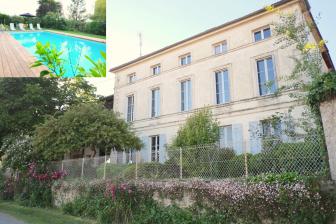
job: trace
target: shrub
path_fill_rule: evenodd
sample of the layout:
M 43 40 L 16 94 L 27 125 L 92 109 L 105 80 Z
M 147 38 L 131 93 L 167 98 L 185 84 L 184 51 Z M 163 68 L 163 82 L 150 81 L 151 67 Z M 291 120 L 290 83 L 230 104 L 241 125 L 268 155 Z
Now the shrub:
M 123 180 L 126 178 L 131 174 L 128 170 L 130 169 L 135 171 L 135 164 L 106 164 L 106 179 L 112 180 L 114 182 L 120 182 L 118 181 Z M 101 164 L 97 169 L 97 178 L 103 178 L 104 174 L 104 170 L 105 164 Z M 131 177 L 134 177 L 136 175 L 131 175 Z M 133 166 L 134 168 L 134 169 L 132 168 Z
M 94 21 L 86 23 L 83 29 L 83 32 L 85 32 L 98 35 L 106 35 L 106 22 Z

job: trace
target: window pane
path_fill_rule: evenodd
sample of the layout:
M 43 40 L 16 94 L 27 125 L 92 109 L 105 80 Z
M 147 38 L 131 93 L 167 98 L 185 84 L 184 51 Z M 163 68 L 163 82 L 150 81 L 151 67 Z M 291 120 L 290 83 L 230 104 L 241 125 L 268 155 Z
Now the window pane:
M 221 47 L 222 46 L 218 45 L 216 46 L 215 47 L 215 54 L 220 54 L 221 52 Z
M 256 42 L 262 40 L 262 38 L 261 31 L 256 32 L 254 34 L 255 40 Z
M 221 83 L 220 79 L 221 80 L 219 76 L 219 73 L 217 72 L 215 73 L 216 85 L 216 100 L 217 104 L 221 104 L 222 103 L 221 98 L 221 93 L 220 91 Z
M 267 28 L 263 30 L 264 34 L 264 39 L 271 37 L 271 29 L 269 28 Z
M 228 52 L 227 51 L 227 43 L 226 42 L 222 44 L 222 53 Z
M 225 103 L 226 103 L 230 101 L 230 90 L 229 85 L 230 87 L 229 82 L 229 75 L 227 70 L 225 71 L 223 71 L 224 87 L 224 97 Z
M 267 64 L 268 80 L 268 92 L 270 93 L 274 93 L 276 90 L 276 86 L 275 75 L 273 62 L 272 58 L 268 58 L 270 59 L 267 59 Z
M 267 94 L 267 90 L 265 85 L 266 81 L 266 77 L 265 70 L 264 60 L 259 60 L 261 61 L 257 61 L 258 77 L 259 87 L 259 91 L 260 95 L 264 95 Z
M 185 111 L 185 82 L 182 82 L 181 85 L 181 111 Z

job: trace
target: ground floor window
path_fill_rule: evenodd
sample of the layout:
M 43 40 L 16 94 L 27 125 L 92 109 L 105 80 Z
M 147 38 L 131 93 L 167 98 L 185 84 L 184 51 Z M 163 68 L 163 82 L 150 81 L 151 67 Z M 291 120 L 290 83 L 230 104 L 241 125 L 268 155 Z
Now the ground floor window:
M 157 136 L 152 136 L 151 139 L 151 161 L 154 162 L 159 162 L 159 148 L 160 142 L 160 138 L 157 134 Z

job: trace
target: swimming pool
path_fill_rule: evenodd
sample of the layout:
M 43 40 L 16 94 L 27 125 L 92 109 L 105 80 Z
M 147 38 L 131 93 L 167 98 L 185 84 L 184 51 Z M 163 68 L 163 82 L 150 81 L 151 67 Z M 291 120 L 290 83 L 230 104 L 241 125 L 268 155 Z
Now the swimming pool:
M 63 52 L 62 57 L 65 61 L 65 64 L 64 64 L 66 71 L 65 77 L 74 77 L 74 72 L 77 66 L 78 65 L 87 69 L 91 68 L 92 64 L 85 58 L 86 55 L 95 61 L 98 61 L 99 59 L 103 60 L 103 59 L 100 53 L 101 51 L 106 52 L 106 44 L 74 37 L 45 31 L 39 32 L 12 32 L 11 35 L 17 40 L 33 55 L 38 56 L 35 54 L 36 48 L 36 43 L 40 42 L 45 45 L 48 42 L 59 50 Z

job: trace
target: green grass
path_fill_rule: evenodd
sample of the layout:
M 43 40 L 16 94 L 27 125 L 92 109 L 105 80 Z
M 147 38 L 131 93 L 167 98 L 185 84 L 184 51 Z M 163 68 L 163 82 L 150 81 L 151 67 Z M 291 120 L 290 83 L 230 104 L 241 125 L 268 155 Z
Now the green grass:
M 56 31 L 72 34 L 79 35 L 90 37 L 102 39 L 106 39 L 106 36 L 91 34 L 81 32 L 73 31 L 58 30 L 54 29 L 47 29 L 45 30 Z
M 19 220 L 23 221 L 29 224 L 86 224 L 93 224 L 97 222 L 91 220 L 83 219 L 76 217 L 68 215 L 64 215 L 61 210 L 57 209 L 51 209 L 35 208 L 25 207 L 21 206 L 14 202 L 8 202 L 0 201 L 0 212 L 10 215 L 14 217 Z

